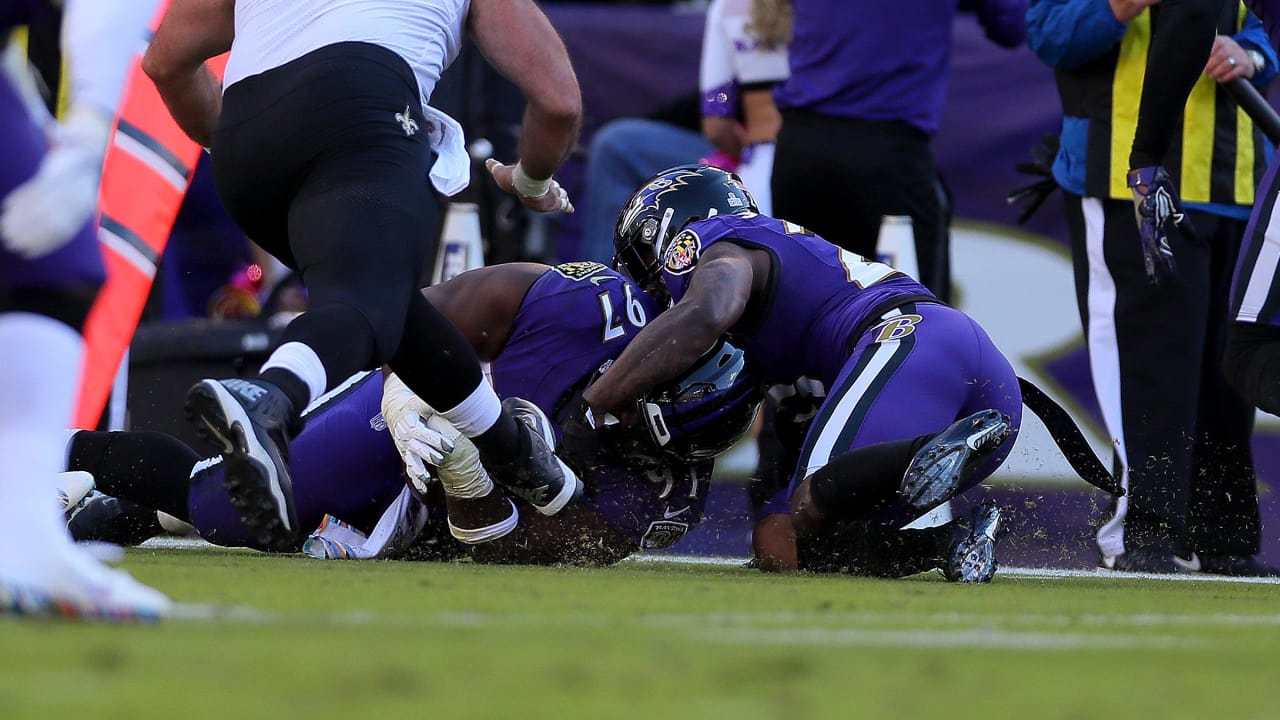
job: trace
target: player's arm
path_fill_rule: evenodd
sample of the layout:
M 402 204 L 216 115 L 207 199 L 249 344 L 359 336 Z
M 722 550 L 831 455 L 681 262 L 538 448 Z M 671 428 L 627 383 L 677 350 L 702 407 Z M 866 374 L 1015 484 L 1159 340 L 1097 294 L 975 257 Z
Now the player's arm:
M 752 536 L 753 566 L 765 572 L 775 572 L 795 570 L 798 566 L 795 532 L 789 514 L 769 514 L 759 519 L 753 529 Z
M 1175 264 L 1168 233 L 1185 219 L 1173 180 L 1163 166 L 1163 160 L 1192 88 L 1206 67 L 1216 34 L 1216 23 L 1226 0 L 1161 0 L 1155 17 L 1134 138 L 1131 147 L 1126 183 L 1133 195 L 1146 274 L 1151 282 L 1159 282 L 1161 275 L 1172 271 Z
M 1148 53 L 1147 70 L 1143 85 L 1138 120 L 1130 156 L 1130 169 L 1161 165 L 1170 144 L 1174 130 L 1193 87 L 1203 72 L 1210 55 L 1216 33 L 1216 23 L 1226 0 L 1161 0 Z
M 504 347 L 510 331 L 529 288 L 548 270 L 548 266 L 536 263 L 512 262 L 469 270 L 445 282 L 424 289 L 423 294 L 435 309 L 445 316 L 468 340 L 483 363 L 493 361 Z
M 749 250 L 728 242 L 721 242 L 710 246 L 699 261 L 683 297 L 669 310 L 658 315 L 634 339 L 604 374 L 584 392 L 583 398 L 598 418 L 605 412 L 617 412 L 629 402 L 665 382 L 674 379 L 697 362 L 744 313 L 753 288 L 753 269 Z
M 526 206 L 539 211 L 572 210 L 565 197 L 560 199 L 558 184 L 552 193 L 552 176 L 565 160 L 576 143 L 582 118 L 581 92 L 564 43 L 546 16 L 532 0 L 472 0 L 467 21 L 467 29 L 485 58 L 504 76 L 520 88 L 527 102 L 521 126 L 518 150 L 519 160 L 515 165 L 504 165 L 492 159 L 487 165 L 499 186 L 518 195 Z
M 188 136 L 206 148 L 211 145 L 214 129 L 221 111 L 221 85 L 204 63 L 209 59 L 230 50 L 234 34 L 234 0 L 174 0 L 143 58 L 143 69 L 153 81 L 173 118 Z

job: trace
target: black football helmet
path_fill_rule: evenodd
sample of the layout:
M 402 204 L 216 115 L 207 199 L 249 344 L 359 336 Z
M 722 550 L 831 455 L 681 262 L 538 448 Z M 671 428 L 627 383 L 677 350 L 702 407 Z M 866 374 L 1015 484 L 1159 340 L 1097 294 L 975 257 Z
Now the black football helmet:
M 672 463 L 693 464 L 713 458 L 727 450 L 749 429 L 762 402 L 764 387 L 747 368 L 743 351 L 723 340 L 679 378 L 656 388 L 635 402 L 635 413 L 627 422 L 601 426 L 598 431 L 600 456 L 593 458 L 579 458 L 584 468 L 599 462 L 628 464 L 634 467 L 650 467 Z M 596 376 L 605 371 L 610 363 L 605 363 Z
M 675 236 L 687 225 L 695 221 L 722 214 L 758 213 L 756 202 L 736 174 L 713 166 L 697 164 L 688 164 L 667 169 L 650 178 L 631 198 L 620 214 L 614 231 L 615 267 L 645 289 L 651 289 L 660 278 L 660 260 L 664 250 Z

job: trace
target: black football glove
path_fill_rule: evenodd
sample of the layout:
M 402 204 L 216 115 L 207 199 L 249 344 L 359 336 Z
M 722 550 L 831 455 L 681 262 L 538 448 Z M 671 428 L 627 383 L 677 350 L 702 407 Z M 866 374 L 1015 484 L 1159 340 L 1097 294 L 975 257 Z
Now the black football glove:
M 1016 220 L 1019 225 L 1024 224 L 1059 186 L 1053 175 L 1053 165 L 1060 147 L 1058 135 L 1048 134 L 1042 138 L 1041 143 L 1031 149 L 1032 160 L 1018 163 L 1014 168 L 1020 173 L 1041 179 L 1012 191 L 1006 197 L 1006 202 L 1011 205 L 1021 204 L 1022 208 Z

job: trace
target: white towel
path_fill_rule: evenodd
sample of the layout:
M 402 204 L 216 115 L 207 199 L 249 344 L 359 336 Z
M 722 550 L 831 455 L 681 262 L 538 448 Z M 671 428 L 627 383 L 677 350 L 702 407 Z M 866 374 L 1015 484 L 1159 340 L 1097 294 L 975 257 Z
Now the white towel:
M 460 192 L 468 186 L 470 181 L 470 158 L 465 145 L 464 133 L 460 124 L 448 115 L 434 108 L 424 105 L 424 115 L 427 121 L 427 130 L 431 148 L 437 153 L 437 158 L 430 171 L 429 177 L 434 187 L 445 196 L 452 196 Z

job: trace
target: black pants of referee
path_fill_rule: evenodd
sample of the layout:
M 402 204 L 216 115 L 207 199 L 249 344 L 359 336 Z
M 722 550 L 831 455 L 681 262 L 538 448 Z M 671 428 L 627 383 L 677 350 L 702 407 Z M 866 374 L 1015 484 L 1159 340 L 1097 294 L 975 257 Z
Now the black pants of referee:
M 1177 267 L 1175 275 L 1154 286 L 1147 280 L 1132 201 L 1066 196 L 1079 307 L 1086 334 L 1096 394 L 1125 475 L 1128 492 L 1097 536 L 1101 554 L 1109 557 L 1136 547 L 1157 551 L 1170 550 L 1187 559 L 1192 552 L 1216 555 L 1253 555 L 1259 551 L 1261 526 L 1250 442 L 1255 410 L 1226 383 L 1221 361 L 1228 321 L 1227 302 L 1233 267 L 1246 221 L 1202 212 L 1188 212 L 1196 236 L 1175 230 L 1170 239 Z
M 827 240 L 864 257 L 875 258 L 877 241 L 883 216 L 908 216 L 912 219 L 920 281 L 944 302 L 950 299 L 949 225 L 951 208 L 949 198 L 939 176 L 928 134 L 904 122 L 874 122 L 825 116 L 792 110 L 783 112 L 783 123 L 778 137 L 771 184 L 774 216 L 805 226 Z
M 312 348 L 323 364 L 330 389 L 357 371 L 388 364 L 434 408 L 453 409 L 478 386 L 482 374 L 470 344 L 419 292 L 424 271 L 433 254 L 439 230 L 439 208 L 427 176 L 433 158 L 416 80 L 411 67 L 395 53 L 373 44 L 352 42 L 329 45 L 277 68 L 233 83 L 224 93 L 223 108 L 211 151 L 218 194 L 232 217 L 253 241 L 300 273 L 309 294 L 309 310 L 289 324 L 280 342 L 298 341 Z

